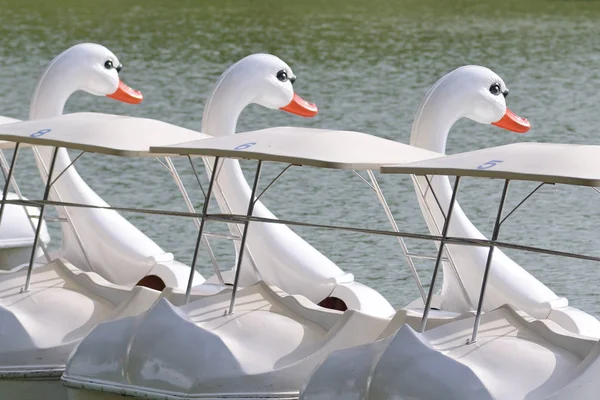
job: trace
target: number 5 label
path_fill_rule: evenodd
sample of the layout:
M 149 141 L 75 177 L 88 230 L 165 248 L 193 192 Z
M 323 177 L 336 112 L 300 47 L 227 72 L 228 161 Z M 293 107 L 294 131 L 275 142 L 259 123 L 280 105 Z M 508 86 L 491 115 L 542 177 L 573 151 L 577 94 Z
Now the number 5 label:
M 500 160 L 491 160 L 487 162 L 478 166 L 477 167 L 478 170 L 482 170 L 491 168 L 495 166 L 499 163 L 501 163 L 504 161 Z

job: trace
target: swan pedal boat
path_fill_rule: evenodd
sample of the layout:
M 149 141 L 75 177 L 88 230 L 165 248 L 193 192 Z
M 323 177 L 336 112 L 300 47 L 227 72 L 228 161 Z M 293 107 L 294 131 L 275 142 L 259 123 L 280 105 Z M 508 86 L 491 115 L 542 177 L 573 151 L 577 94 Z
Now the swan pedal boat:
M 236 280 L 232 287 L 217 295 L 198 297 L 192 293 L 189 303 L 182 294 L 164 292 L 164 297 L 145 313 L 104 323 L 93 329 L 72 354 L 62 379 L 68 390 L 71 399 L 116 399 L 123 395 L 139 398 L 162 399 L 254 399 L 259 398 L 296 399 L 307 376 L 335 348 L 341 348 L 332 354 L 371 345 L 406 326 L 419 330 L 424 313 L 422 309 L 404 308 L 391 317 L 383 318 L 353 310 L 342 312 L 317 307 L 300 296 L 287 295 L 265 281 L 238 290 Z M 412 157 L 427 160 L 445 159 L 440 154 L 357 132 L 287 127 L 279 127 L 165 147 L 153 147 L 151 151 L 166 154 L 215 157 L 215 172 L 220 158 L 226 157 L 258 160 L 257 177 L 262 162 L 281 162 L 289 165 L 350 170 L 377 170 L 390 158 L 400 159 L 407 164 Z M 595 339 L 569 333 L 552 321 L 537 320 L 507 304 L 515 319 L 553 327 L 564 337 L 571 338 L 578 351 L 593 346 Z M 427 314 L 429 331 L 472 320 L 475 311 L 460 313 L 448 311 L 430 310 Z M 246 236 L 257 223 L 290 223 L 286 221 L 252 218 L 251 207 L 247 216 L 202 215 L 204 219 L 231 222 L 233 218 L 247 227 Z M 484 319 L 495 318 L 496 312 L 484 313 Z M 353 364 L 347 359 L 341 363 L 351 369 Z M 257 194 L 256 177 L 252 197 Z M 238 257 L 237 271 L 243 261 Z M 409 234 L 395 232 L 399 237 Z
M 416 113 L 411 131 L 410 144 L 425 149 L 444 154 L 451 129 L 458 120 L 465 119 L 484 125 L 492 125 L 520 134 L 526 133 L 531 126 L 528 120 L 517 115 L 507 107 L 509 90 L 503 79 L 489 68 L 475 65 L 467 65 L 455 69 L 441 77 L 427 92 Z M 558 296 L 500 249 L 494 252 L 488 283 L 490 289 L 483 305 L 483 311 L 490 311 L 508 303 L 537 319 L 550 319 L 573 333 L 600 338 L 600 321 L 587 313 L 570 306 L 567 298 Z M 443 276 L 440 293 L 434 297 L 433 303 L 438 309 L 463 313 L 475 309 L 483 271 L 488 256 L 487 249 L 475 246 L 458 246 L 450 244 L 444 247 Z M 452 187 L 447 176 L 434 176 L 430 177 L 412 176 L 421 212 L 431 235 L 441 236 L 447 209 L 452 196 Z M 454 206 L 453 217 L 448 229 L 448 235 L 482 240 L 486 238 L 470 220 L 458 202 Z M 410 306 L 424 308 L 425 295 Z
M 106 47 L 92 43 L 79 43 L 64 51 L 54 58 L 41 76 L 32 95 L 29 111 L 29 119 L 47 118 L 62 114 L 65 105 L 72 93 L 81 90 L 97 96 L 105 96 L 127 103 L 137 104 L 142 101 L 143 95 L 122 82 L 119 77 L 122 66 L 117 57 Z M 37 210 L 10 205 L 4 210 L 0 232 L 0 270 L 12 270 L 30 261 L 29 242 L 36 241 L 40 246 L 38 253 L 43 252 L 47 261 L 52 260 L 46 245 L 49 240 L 44 221 L 42 225 L 42 235 L 37 235 L 35 220 L 43 217 L 43 206 L 38 216 Z M 86 242 L 82 238 L 82 233 L 87 233 L 86 228 L 77 230 L 76 223 L 64 209 L 57 209 L 59 221 L 67 223 L 62 225 L 62 251 L 64 256 L 84 269 L 93 270 L 94 257 L 88 257 L 84 260 L 76 260 L 84 250 L 75 243 Z M 69 168 L 67 176 L 52 188 L 51 198 L 71 200 L 77 202 L 102 201 L 81 179 L 74 168 Z M 118 226 L 123 235 L 137 240 L 137 244 L 148 253 L 165 253 L 159 247 L 132 226 L 128 226 L 122 217 L 115 217 L 113 212 L 112 218 L 106 212 L 103 217 L 109 226 Z M 33 154 L 43 180 L 46 181 L 47 171 L 46 166 L 52 151 L 50 148 L 33 147 Z M 3 198 L 22 198 L 18 185 L 14 179 L 8 178 L 10 169 L 4 155 L 0 153 L 0 164 L 15 193 L 3 192 Z M 64 168 L 70 163 L 69 155 L 63 150 L 58 153 L 57 169 Z M 12 118 L 0 116 L 0 125 L 19 122 Z M 102 224 L 96 223 L 94 234 L 95 238 L 102 237 Z M 125 251 L 111 253 L 118 255 L 114 258 L 126 257 Z M 182 267 L 176 263 L 171 263 L 173 268 Z M 84 224 L 90 224 L 90 218 L 85 219 Z M 85 193 L 83 198 L 77 196 Z
M 173 260 L 168 253 L 161 258 L 150 258 L 141 263 L 122 265 L 109 264 L 101 265 L 102 270 L 87 272 L 78 268 L 64 258 L 56 258 L 48 262 L 37 260 L 34 264 L 9 271 L 0 271 L 0 398 L 42 398 L 52 393 L 51 398 L 65 398 L 66 394 L 59 380 L 69 354 L 80 340 L 97 324 L 106 320 L 136 314 L 149 308 L 159 297 L 161 291 L 135 285 L 141 276 L 158 276 L 172 286 L 176 286 L 179 279 L 168 266 Z M 66 148 L 125 157 L 156 157 L 148 151 L 151 145 L 163 145 L 194 140 L 205 136 L 200 133 L 155 120 L 94 113 L 75 113 L 49 119 L 33 120 L 0 126 L 0 138 L 9 143 L 21 145 L 42 145 L 54 148 Z M 5 205 L 26 206 L 43 206 L 53 202 L 9 199 Z M 207 290 L 211 293 L 219 292 L 221 287 L 207 283 L 196 291 Z M 116 284 L 106 280 L 106 275 L 123 284 Z M 191 270 L 188 266 L 184 280 L 189 277 Z M 49 180 L 53 185 L 62 175 Z M 90 206 L 85 204 L 68 204 L 72 206 Z M 15 154 L 20 146 L 15 145 Z
M 594 188 L 600 186 L 600 146 L 542 143 L 531 142 L 501 146 L 403 165 L 381 167 L 383 173 L 457 176 L 453 194 L 458 192 L 458 180 L 464 176 L 505 180 L 492 241 L 475 241 L 470 237 L 465 244 L 487 247 L 489 255 L 481 285 L 477 314 L 430 327 L 425 316 L 417 328 L 407 323 L 382 335 L 376 342 L 335 351 L 316 368 L 303 387 L 300 398 L 304 400 L 329 399 L 413 399 L 426 400 L 441 399 L 553 399 L 597 399 L 600 386 L 597 376 L 600 371 L 600 343 L 597 339 L 571 333 L 550 319 L 535 319 L 512 305 L 506 304 L 482 314 L 481 307 L 486 291 L 495 246 L 510 248 L 510 244 L 497 241 L 509 182 L 518 180 L 542 183 L 575 185 Z M 598 257 L 542 249 L 528 248 L 527 250 L 562 256 L 600 261 Z M 460 244 L 461 238 L 449 237 L 446 226 L 441 239 L 441 248 L 449 243 Z M 447 212 L 451 219 L 454 195 Z M 436 270 L 441 261 L 438 255 Z
M 62 148 L 55 152 L 52 146 L 32 146 L 32 152 L 43 182 L 48 182 L 49 164 L 54 164 L 54 171 L 57 178 L 46 197 L 51 200 L 104 207 L 92 209 L 56 207 L 61 229 L 59 253 L 50 254 L 45 245 L 47 238 L 44 220 L 40 236 L 36 230 L 36 223 L 32 219 L 42 219 L 45 208 L 44 204 L 30 213 L 28 207 L 15 204 L 3 204 L 0 229 L 1 246 L 14 241 L 15 237 L 28 239 L 39 244 L 48 263 L 54 258 L 63 258 L 84 271 L 95 271 L 111 282 L 120 285 L 128 285 L 133 282 L 159 287 L 166 284 L 177 286 L 180 281 L 185 282 L 190 273 L 190 268 L 174 259 L 173 255 L 164 250 L 114 210 L 106 209 L 109 205 L 90 188 L 78 173 L 66 150 Z M 105 96 L 128 104 L 140 104 L 143 100 L 143 94 L 127 85 L 119 78 L 123 66 L 115 54 L 102 45 L 91 43 L 81 43 L 68 48 L 53 59 L 39 79 L 32 95 L 29 110 L 29 119 L 34 120 L 55 117 L 63 114 L 65 105 L 74 92 L 83 91 L 95 96 Z M 6 260 L 5 253 L 15 253 L 10 246 L 0 252 L 2 270 L 14 270 L 27 263 L 30 267 L 36 254 L 22 248 L 16 253 L 22 258 L 14 257 Z M 18 198 L 22 198 L 20 191 L 2 154 L 0 154 L 0 163 Z M 15 195 L 7 192 L 10 186 L 6 185 L 2 198 L 13 199 Z M 171 163 L 169 170 L 175 181 L 179 181 L 174 167 Z M 40 137 L 47 133 L 44 128 L 29 135 Z M 18 121 L 3 116 L 0 122 L 5 124 Z M 126 269 L 112 268 L 124 264 L 128 265 Z M 0 147 L 7 143 L 15 147 L 13 142 L 4 141 Z M 20 148 L 28 144 L 19 141 Z M 196 274 L 199 280 L 204 278 Z

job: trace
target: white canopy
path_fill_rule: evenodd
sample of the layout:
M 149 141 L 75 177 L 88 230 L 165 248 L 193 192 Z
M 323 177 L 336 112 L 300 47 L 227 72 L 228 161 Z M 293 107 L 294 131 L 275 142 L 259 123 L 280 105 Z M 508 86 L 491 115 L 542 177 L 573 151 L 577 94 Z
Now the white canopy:
M 0 140 L 0 150 L 14 149 L 16 143 L 15 142 Z M 19 147 L 31 147 L 31 145 L 29 144 L 23 144 Z
M 149 154 L 149 147 L 184 142 L 207 138 L 207 135 L 157 120 L 97 113 L 75 113 L 47 119 L 34 120 L 0 125 L 0 140 L 37 145 L 60 147 L 104 154 L 123 156 L 157 156 L 157 154 Z M 15 147 L 13 145 L 4 147 Z
M 0 125 L 18 122 L 20 122 L 20 120 L 8 117 L 0 116 Z M 11 149 L 15 147 L 15 143 L 13 142 L 4 141 L 0 141 L 0 150 L 3 149 Z
M 407 163 L 441 156 L 441 154 L 374 136 L 358 132 L 292 127 L 277 127 L 248 132 L 168 146 L 152 146 L 151 153 L 212 156 L 281 162 L 299 165 L 306 165 L 324 168 L 364 170 L 369 169 L 379 169 L 382 165 L 394 163 Z
M 567 184 L 585 186 L 600 186 L 600 146 L 567 144 L 541 143 L 527 142 L 529 143 L 518 143 L 457 154 L 430 160 L 416 162 L 411 164 L 382 166 L 381 172 L 426 175 L 437 175 L 468 176 Z

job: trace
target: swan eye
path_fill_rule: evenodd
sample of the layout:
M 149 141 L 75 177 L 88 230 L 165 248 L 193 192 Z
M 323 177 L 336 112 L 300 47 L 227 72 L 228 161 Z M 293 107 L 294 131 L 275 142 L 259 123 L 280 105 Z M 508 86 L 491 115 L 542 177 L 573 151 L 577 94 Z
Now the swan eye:
M 497 96 L 498 95 L 502 93 L 500 86 L 498 83 L 495 83 L 491 85 L 489 89 L 490 93 Z
M 114 68 L 113 62 L 111 60 L 107 60 L 104 64 L 104 66 L 105 68 L 110 70 L 110 69 Z
M 288 76 L 286 71 L 284 70 L 280 70 L 276 75 L 278 80 L 282 82 L 284 82 L 288 81 Z

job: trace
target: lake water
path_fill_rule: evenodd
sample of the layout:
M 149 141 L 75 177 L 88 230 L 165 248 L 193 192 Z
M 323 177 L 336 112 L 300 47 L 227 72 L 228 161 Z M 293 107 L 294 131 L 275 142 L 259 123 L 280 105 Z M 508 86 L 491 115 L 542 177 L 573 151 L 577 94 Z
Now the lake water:
M 240 117 L 239 131 L 279 125 L 289 125 L 357 130 L 408 143 L 413 116 L 427 89 L 442 75 L 463 64 L 486 65 L 502 76 L 512 91 L 507 103 L 512 110 L 530 119 L 533 129 L 524 136 L 463 120 L 451 131 L 447 152 L 452 153 L 520 141 L 534 141 L 593 144 L 600 142 L 598 131 L 600 95 L 600 2 L 588 1 L 505 0 L 417 1 L 304 0 L 300 2 L 224 0 L 218 2 L 149 0 L 85 2 L 70 0 L 40 1 L 0 0 L 0 115 L 26 119 L 33 87 L 51 58 L 77 42 L 99 42 L 112 50 L 125 65 L 121 78 L 144 93 L 145 100 L 140 106 L 130 106 L 80 93 L 73 95 L 65 112 L 94 111 L 152 117 L 199 131 L 204 103 L 219 75 L 232 63 L 253 52 L 271 52 L 289 63 L 298 77 L 295 87 L 301 96 L 318 104 L 320 112 L 316 118 L 305 119 L 251 105 Z M 388 222 L 373 193 L 349 172 L 298 168 L 288 173 L 261 200 L 280 218 L 388 229 Z M 523 206 L 503 227 L 500 239 L 599 256 L 598 235 L 598 194 L 587 188 L 546 187 Z M 401 306 L 418 295 L 395 239 L 305 228 L 296 231 L 360 281 L 379 289 L 395 306 Z M 93 188 L 112 205 L 186 210 L 178 190 L 162 167 L 154 160 L 129 159 L 87 154 L 76 167 Z M 568 297 L 572 305 L 600 316 L 600 298 L 597 294 L 600 271 L 597 264 L 517 252 L 507 252 L 558 294 Z M 197 230 L 191 220 L 128 214 L 127 218 L 181 261 L 189 264 Z M 466 180 L 458 201 L 481 231 L 490 233 L 502 182 Z M 381 176 L 381 184 L 402 230 L 426 232 L 409 179 L 398 176 Z M 43 191 L 30 154 L 20 159 L 17 177 L 27 197 L 39 198 Z M 202 200 L 187 163 L 176 163 L 199 209 Z M 515 182 L 508 201 L 513 206 L 536 185 Z M 231 244 L 215 242 L 221 261 L 231 263 Z M 210 264 L 205 256 L 199 268 L 205 276 L 210 275 Z M 282 167 L 267 164 L 266 176 L 274 177 Z M 60 238 L 57 225 L 51 225 L 55 246 Z M 430 274 L 431 264 L 420 266 L 425 280 Z

